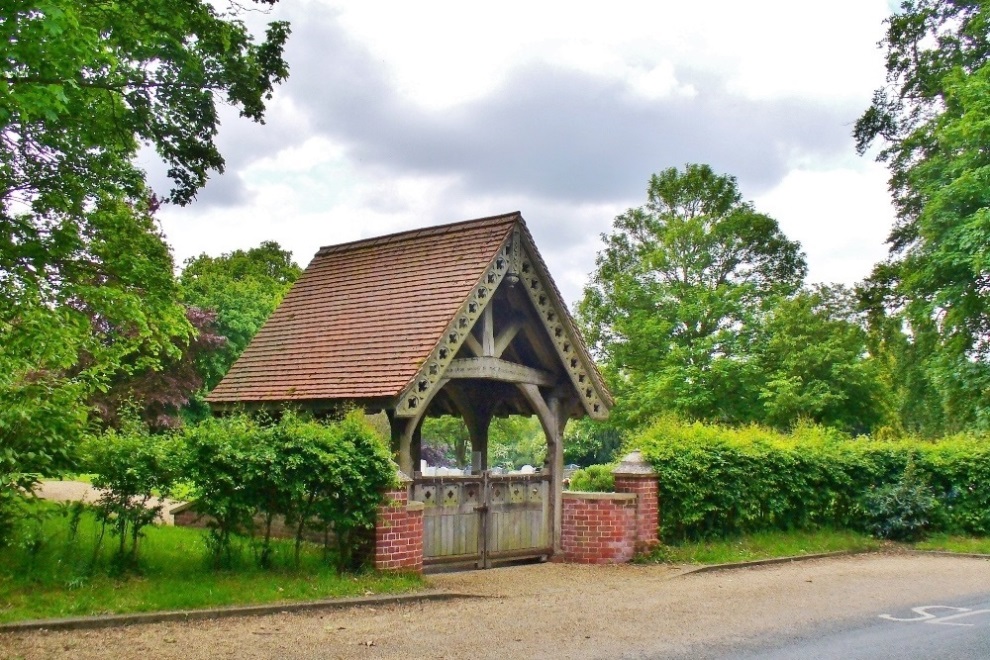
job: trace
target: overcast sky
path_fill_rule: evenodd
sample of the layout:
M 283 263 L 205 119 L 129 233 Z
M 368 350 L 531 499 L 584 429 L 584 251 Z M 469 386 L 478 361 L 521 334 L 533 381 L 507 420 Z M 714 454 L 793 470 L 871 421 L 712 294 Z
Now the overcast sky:
M 212 179 L 192 206 L 166 208 L 158 215 L 178 261 L 204 252 L 214 255 L 276 239 L 304 267 L 321 246 L 413 228 L 520 210 L 569 305 L 578 299 L 602 241 L 616 214 L 643 203 L 650 174 L 693 161 L 737 177 L 743 197 L 778 220 L 787 236 L 802 243 L 810 266 L 809 281 L 854 283 L 885 255 L 884 241 L 893 219 L 883 167 L 855 153 L 851 130 L 886 74 L 878 45 L 890 7 L 888 0 L 834 0 L 827 2 L 725 0 L 591 3 L 521 2 L 283 0 L 270 14 L 249 16 L 251 25 L 278 19 L 290 20 L 293 32 L 286 50 L 291 75 L 270 103 L 266 125 L 256 125 L 227 111 L 218 141 L 228 169 Z

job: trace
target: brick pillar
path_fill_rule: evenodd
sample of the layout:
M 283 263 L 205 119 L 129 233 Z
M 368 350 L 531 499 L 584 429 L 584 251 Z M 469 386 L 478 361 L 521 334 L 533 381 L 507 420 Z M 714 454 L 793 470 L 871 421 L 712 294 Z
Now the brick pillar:
M 422 572 L 423 564 L 423 502 L 409 502 L 409 496 L 412 480 L 400 471 L 399 476 L 400 485 L 384 494 L 383 503 L 379 506 L 375 532 L 375 568 L 379 570 Z
M 646 463 L 639 451 L 634 451 L 624 457 L 620 463 L 613 471 L 615 479 L 615 492 L 620 493 L 632 493 L 636 495 L 636 533 L 635 544 L 636 552 L 646 552 L 659 543 L 659 486 L 655 472 L 650 465 Z
M 627 493 L 600 493 L 564 492 L 562 499 L 563 505 L 561 550 L 554 554 L 553 561 L 560 562 L 599 564 L 624 563 L 632 560 L 635 550 L 636 528 L 636 495 Z

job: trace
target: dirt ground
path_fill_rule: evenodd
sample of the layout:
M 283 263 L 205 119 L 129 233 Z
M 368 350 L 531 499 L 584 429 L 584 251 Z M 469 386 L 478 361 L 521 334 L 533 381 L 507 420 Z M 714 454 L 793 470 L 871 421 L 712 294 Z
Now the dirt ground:
M 879 614 L 990 589 L 990 562 L 978 559 L 932 556 L 870 554 L 728 571 L 682 575 L 683 569 L 665 566 L 589 566 L 541 564 L 429 576 L 429 582 L 437 589 L 478 595 L 483 598 L 202 622 L 143 625 L 108 630 L 0 635 L 0 658 L 176 658 L 493 658 L 712 657 L 717 649 L 780 631 L 795 631 L 855 617 L 875 617 Z

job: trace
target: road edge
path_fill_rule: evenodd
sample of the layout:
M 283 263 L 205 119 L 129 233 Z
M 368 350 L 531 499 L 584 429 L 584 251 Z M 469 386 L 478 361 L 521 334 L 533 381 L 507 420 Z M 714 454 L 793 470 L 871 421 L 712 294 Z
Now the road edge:
M 373 596 L 271 604 L 200 609 L 75 617 L 21 621 L 0 624 L 0 634 L 40 631 L 86 630 L 168 622 L 182 622 L 217 619 L 352 608 L 366 606 L 376 606 L 473 598 L 485 598 L 479 595 L 455 592 L 428 592 L 422 593 Z
M 779 564 L 783 564 L 811 560 L 881 552 L 877 550 L 864 549 L 862 550 L 850 550 L 771 558 L 738 562 L 692 566 L 683 571 L 678 577 L 687 575 L 717 571 L 730 570 Z

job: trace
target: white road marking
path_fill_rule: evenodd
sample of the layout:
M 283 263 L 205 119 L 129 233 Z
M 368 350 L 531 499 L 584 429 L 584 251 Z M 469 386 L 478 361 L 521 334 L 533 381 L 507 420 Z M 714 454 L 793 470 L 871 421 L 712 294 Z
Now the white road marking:
M 974 610 L 969 608 L 939 605 L 928 605 L 911 608 L 911 611 L 919 615 L 912 617 L 898 617 L 888 614 L 877 615 L 882 619 L 895 622 L 925 623 L 938 625 L 961 626 L 973 626 L 977 624 L 969 622 L 960 622 L 956 620 L 983 614 L 990 614 L 990 609 L 982 609 Z M 931 610 L 943 610 L 949 612 L 932 613 Z
M 889 614 L 882 614 L 878 617 L 889 621 L 906 622 L 921 622 L 937 618 L 937 615 L 927 611 L 931 609 L 948 609 L 957 612 L 970 612 L 969 608 L 965 608 L 949 606 L 933 605 L 921 606 L 910 609 L 920 616 L 905 618 L 895 617 Z

